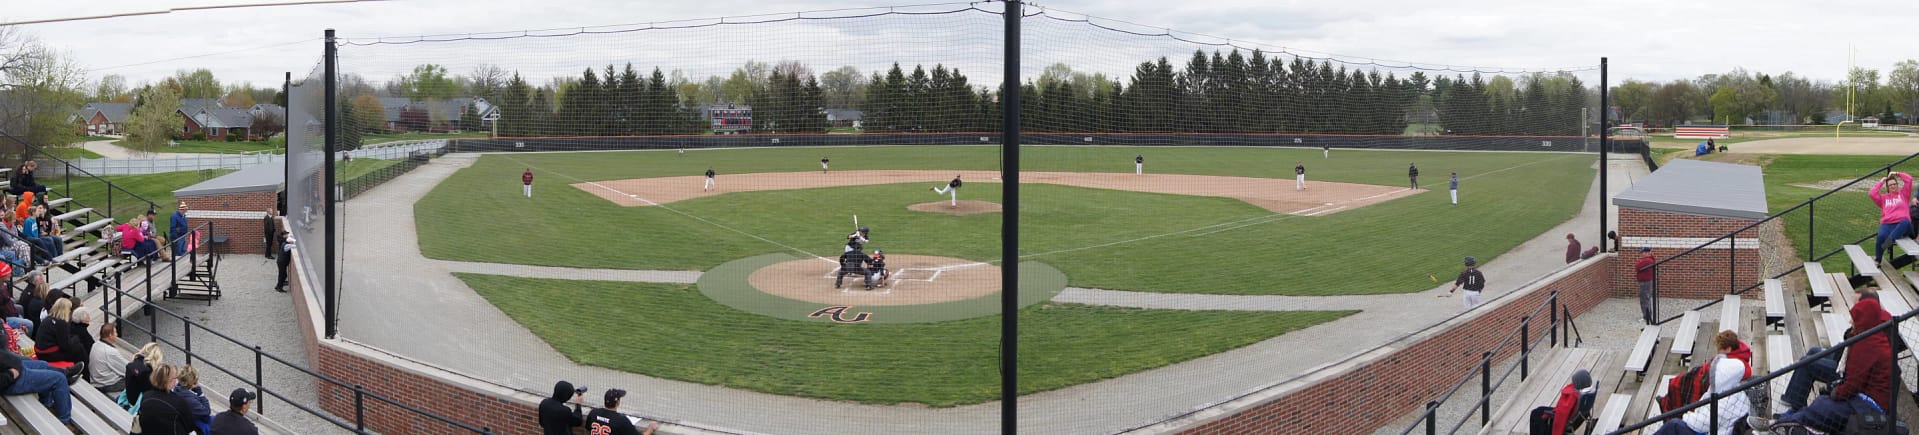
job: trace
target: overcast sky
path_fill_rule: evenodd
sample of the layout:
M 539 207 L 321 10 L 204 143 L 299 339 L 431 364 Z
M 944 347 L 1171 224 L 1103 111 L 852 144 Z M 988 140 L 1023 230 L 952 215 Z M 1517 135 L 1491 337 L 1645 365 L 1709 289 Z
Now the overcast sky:
M 1740 68 L 1769 73 L 1790 72 L 1833 81 L 1844 75 L 1847 43 L 1857 45 L 1856 64 L 1884 71 L 1898 60 L 1919 58 L 1912 21 L 1919 16 L 1919 2 L 1870 2 L 1851 10 L 1841 2 L 1826 3 L 1798 0 L 1422 1 L 1402 0 L 1342 1 L 1233 0 L 1133 1 L 1062 0 L 1042 3 L 1054 17 L 1073 18 L 1078 13 L 1242 40 L 1314 57 L 1334 52 L 1352 61 L 1370 58 L 1435 66 L 1525 68 L 1592 66 L 1600 56 L 1611 57 L 1611 77 L 1668 80 Z M 120 73 L 134 83 L 161 78 L 179 69 L 208 67 L 223 81 L 275 85 L 287 70 L 304 76 L 319 58 L 321 31 L 330 27 L 347 37 L 453 34 L 624 24 L 885 5 L 867 0 L 746 1 L 742 0 L 652 1 L 555 0 L 534 2 L 424 0 L 207 11 L 22 26 L 27 33 L 70 53 L 95 76 Z M 977 86 L 997 78 L 999 27 L 991 14 L 967 13 L 941 16 L 907 16 L 625 33 L 605 36 L 344 48 L 344 67 L 378 82 L 421 62 L 442 63 L 458 74 L 481 62 L 524 71 L 535 81 L 576 73 L 584 66 L 632 62 L 644 70 L 653 65 L 684 69 L 694 78 L 723 73 L 745 59 L 802 61 L 821 71 L 848 64 L 867 70 L 892 62 L 959 65 Z M 1136 37 L 1065 22 L 1028 22 L 1026 73 L 1057 61 L 1121 76 L 1143 57 L 1172 56 L 1176 65 L 1197 45 L 1160 38 Z M 239 3 L 243 0 L 8 0 L 0 22 L 154 10 L 166 7 Z M 1155 32 L 1144 27 L 1107 22 L 1134 31 Z M 937 6 L 912 9 L 921 12 L 964 6 Z

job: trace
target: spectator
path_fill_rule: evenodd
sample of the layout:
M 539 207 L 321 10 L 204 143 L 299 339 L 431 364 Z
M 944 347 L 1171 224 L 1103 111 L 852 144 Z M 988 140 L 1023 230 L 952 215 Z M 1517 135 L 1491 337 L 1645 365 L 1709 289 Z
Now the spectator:
M 35 196 L 34 192 L 25 192 L 21 197 L 17 204 L 9 204 L 15 215 L 16 221 L 25 221 L 29 216 L 28 214 L 33 205 L 32 201 Z
M 277 249 L 281 252 L 276 264 L 277 273 L 278 273 L 275 290 L 281 292 L 287 292 L 286 287 L 288 284 L 289 267 L 291 263 L 291 255 L 294 248 L 295 241 L 291 234 L 285 231 L 279 231 L 279 237 L 283 241 Z
M 8 190 L 11 194 L 21 195 L 27 192 L 36 192 L 39 196 L 44 197 L 47 187 L 35 181 L 34 172 L 37 168 L 37 162 L 33 160 L 27 160 L 20 165 L 9 178 L 10 183 Z M 40 200 L 44 204 L 44 198 Z
M 100 341 L 90 352 L 88 368 L 92 385 L 102 392 L 116 393 L 126 390 L 126 378 L 122 370 L 129 364 L 128 360 L 115 346 L 119 341 L 117 325 L 106 321 L 100 332 Z
M 258 431 L 256 426 L 245 416 L 254 400 L 255 396 L 242 387 L 234 390 L 228 397 L 229 401 L 229 409 L 215 416 L 210 427 L 209 435 L 257 435 Z
M 263 220 L 264 226 L 262 234 L 265 240 L 263 247 L 264 256 L 269 259 L 274 259 L 277 248 L 275 241 L 276 229 L 276 213 L 274 209 L 269 207 Z
M 129 409 L 129 412 L 138 413 L 146 392 L 157 388 L 152 382 L 152 376 L 158 367 L 164 365 L 164 354 L 160 351 L 159 343 L 155 342 L 143 346 L 134 354 L 134 359 L 125 366 L 126 389 L 121 397 L 121 405 Z
M 13 229 L 15 225 L 12 213 L 0 213 L 0 261 L 4 261 L 14 268 L 16 277 L 25 272 L 34 269 L 34 261 L 36 257 L 29 242 L 22 238 L 18 232 Z
M 51 302 L 50 297 L 52 293 L 46 284 L 43 275 L 35 275 L 31 291 L 24 293 L 21 302 L 23 307 L 22 316 L 37 325 L 42 322 L 46 308 Z
M 35 322 L 24 317 L 25 307 L 12 297 L 12 291 L 0 290 L 0 315 L 8 326 L 25 331 L 30 335 Z M 0 262 L 0 276 L 10 275 L 12 267 Z M 22 297 L 31 297 L 30 291 Z
M 576 390 L 572 384 L 566 381 L 559 381 L 554 385 L 552 396 L 541 401 L 538 410 L 538 420 L 544 435 L 572 435 L 572 428 L 583 426 L 584 420 L 580 407 L 584 392 L 584 388 Z M 570 413 L 566 408 L 566 402 L 569 397 L 573 401 Z
M 46 319 L 41 322 L 34 335 L 36 358 L 51 363 L 80 363 L 85 361 L 89 355 L 85 350 L 88 346 L 79 338 L 84 334 L 84 330 L 75 329 L 71 321 L 72 302 L 68 299 L 62 298 L 54 301 Z
M 176 257 L 184 255 L 187 249 L 188 238 L 187 236 L 190 231 L 190 224 L 185 214 L 188 210 L 188 203 L 180 202 L 176 210 L 170 217 L 168 239 L 172 241 L 172 256 Z
M 1567 434 L 1568 423 L 1571 418 L 1578 410 L 1578 402 L 1582 392 L 1592 386 L 1592 379 L 1590 373 L 1584 369 L 1579 369 L 1572 374 L 1569 384 L 1563 387 L 1556 402 L 1553 406 L 1542 406 L 1535 408 L 1531 415 L 1531 434 L 1549 434 L 1554 435 Z
M 1892 357 L 1890 341 L 1882 334 L 1873 334 L 1856 342 L 1847 350 L 1843 380 L 1834 369 L 1839 358 L 1836 353 L 1828 359 L 1820 359 L 1795 371 L 1781 400 L 1790 410 L 1778 416 L 1774 422 L 1797 422 L 1818 430 L 1834 432 L 1842 428 L 1851 415 L 1864 412 L 1880 412 L 1879 403 L 1891 403 L 1892 387 L 1890 376 Z M 1891 315 L 1882 309 L 1875 293 L 1868 289 L 1862 289 L 1858 300 L 1850 311 L 1852 326 L 1846 335 L 1849 340 L 1855 332 L 1865 331 L 1890 320 Z M 1802 406 L 1811 388 L 1812 380 L 1837 383 L 1828 396 L 1821 396 Z
M 169 391 L 172 395 L 181 399 L 188 407 L 188 413 L 192 416 L 193 426 L 198 434 L 207 434 L 212 418 L 212 414 L 209 401 L 203 394 L 198 381 L 198 373 L 194 366 L 188 365 L 181 367 L 179 382 Z
M 1579 261 L 1582 247 L 1573 233 L 1568 233 L 1566 237 L 1568 244 L 1565 256 L 1566 263 L 1569 264 Z
M 0 352 L 0 368 L 5 369 L 5 375 L 0 377 L 0 389 L 7 395 L 36 394 L 42 404 L 48 408 L 60 421 L 67 424 L 72 430 L 71 408 L 70 373 L 50 366 L 46 362 L 24 358 L 11 352 Z
M 1716 429 L 1717 433 L 1730 434 L 1735 433 L 1735 425 L 1750 412 L 1746 394 L 1729 394 L 1710 405 L 1696 408 L 1663 426 L 1653 435 L 1691 435 L 1712 433 Z M 1732 391 L 1749 372 L 1746 363 L 1730 355 L 1742 346 L 1735 333 L 1726 331 L 1714 337 L 1714 344 L 1719 353 L 1710 364 L 1712 391 L 1716 394 Z M 1717 420 L 1712 417 L 1716 405 Z
M 1485 284 L 1485 279 L 1483 275 L 1476 267 L 1476 261 L 1474 257 L 1469 256 L 1464 259 L 1465 268 L 1459 275 L 1449 293 L 1459 290 L 1462 286 L 1466 289 L 1462 296 L 1465 309 L 1469 310 L 1478 305 L 1481 299 L 1481 293 Z
M 1618 252 L 1621 246 L 1621 238 L 1617 232 L 1617 231 L 1607 231 L 1607 238 L 1611 240 L 1612 244 L 1610 248 L 1605 252 Z
M 587 417 L 587 425 L 588 433 L 599 435 L 651 435 L 657 430 L 658 422 L 652 422 L 643 434 L 637 430 L 629 418 L 617 411 L 622 398 L 626 395 L 626 391 L 621 389 L 608 389 L 604 395 L 604 408 L 592 410 Z
M 157 219 L 157 210 L 150 208 L 139 220 L 139 228 L 146 240 L 145 243 L 152 244 L 154 252 L 158 254 L 158 258 L 162 261 L 170 261 L 172 257 L 170 250 L 165 251 L 159 250 L 159 246 L 163 245 L 167 243 L 167 237 L 160 235 L 156 230 L 154 226 Z
M 19 232 L 25 239 L 38 246 L 50 263 L 52 258 L 58 257 L 64 253 L 64 246 L 58 237 L 45 231 L 51 222 L 46 215 L 46 208 L 42 206 L 33 206 L 30 210 L 27 217 L 23 220 Z
M 180 366 L 161 365 L 153 369 L 150 381 L 154 388 L 146 391 L 139 399 L 140 403 L 136 418 L 143 435 L 187 435 L 195 429 L 190 403 L 169 392 L 179 385 Z
M 1634 264 L 1635 276 L 1639 291 L 1638 296 L 1644 322 L 1649 325 L 1654 323 L 1656 312 L 1654 302 L 1655 259 L 1649 247 L 1641 247 L 1641 256 Z
M 1913 231 L 1909 206 L 1913 192 L 1912 188 L 1913 176 L 1903 172 L 1893 172 L 1881 180 L 1870 189 L 1869 196 L 1881 210 L 1880 226 L 1876 236 L 1874 256 L 1875 261 L 1882 262 L 1884 253 L 1890 248 L 1888 242 Z

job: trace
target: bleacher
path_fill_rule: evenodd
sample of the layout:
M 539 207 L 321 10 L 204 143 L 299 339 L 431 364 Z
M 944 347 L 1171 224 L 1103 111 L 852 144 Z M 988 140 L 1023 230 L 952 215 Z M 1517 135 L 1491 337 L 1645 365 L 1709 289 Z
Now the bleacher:
M 113 227 L 117 223 L 107 212 L 76 203 L 70 197 L 59 197 L 46 200 L 51 218 L 61 229 L 58 238 L 64 246 L 64 254 L 51 258 L 51 264 L 35 268 L 20 279 L 4 280 L 15 294 L 30 290 L 30 275 L 44 273 L 50 289 L 60 290 L 81 300 L 85 306 L 105 309 L 113 291 L 105 291 L 105 283 L 115 283 L 129 289 L 149 285 L 146 270 L 135 271 L 136 265 L 153 263 L 127 261 L 120 250 L 118 236 Z M 73 386 L 70 415 L 76 428 L 83 434 L 124 434 L 130 431 L 133 417 L 115 403 L 113 399 L 82 381 Z M 9 419 L 8 424 L 0 426 L 0 434 L 74 434 L 32 395 L 13 395 L 0 402 L 0 410 Z M 179 287 L 171 273 L 159 273 L 157 264 L 151 285 L 157 289 L 171 289 Z M 122 308 L 128 312 L 136 312 L 143 304 L 134 299 L 124 299 Z M 200 269 L 182 260 L 179 265 L 183 275 Z M 223 397 L 216 399 L 209 395 L 217 413 L 227 405 Z M 272 430 L 263 424 L 263 433 L 286 433 Z M 0 168 L 0 179 L 12 169 Z M 49 197 L 59 195 L 58 189 L 49 191 Z M 204 262 L 212 264 L 212 258 L 203 258 Z

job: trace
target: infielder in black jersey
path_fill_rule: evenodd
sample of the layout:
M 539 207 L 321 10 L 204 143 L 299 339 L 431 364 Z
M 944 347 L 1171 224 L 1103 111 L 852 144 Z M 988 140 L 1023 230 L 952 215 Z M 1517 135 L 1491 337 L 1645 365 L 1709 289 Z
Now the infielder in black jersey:
M 957 190 L 961 187 L 962 183 L 960 175 L 956 175 L 950 182 L 943 186 L 936 186 L 931 189 L 939 194 L 946 194 L 950 193 L 951 197 L 950 207 L 957 208 Z
M 1305 189 L 1306 170 L 1302 162 L 1296 161 L 1295 173 L 1296 185 L 1296 190 L 1301 190 Z
M 1416 190 L 1420 187 L 1419 186 L 1417 179 L 1419 172 L 1415 164 L 1409 164 L 1409 169 L 1408 171 L 1410 188 Z
M 703 191 L 709 191 L 716 187 L 715 178 L 716 174 L 712 166 L 710 166 L 705 172 L 705 182 Z
M 822 169 L 822 173 L 827 172 L 829 165 L 829 160 L 826 156 L 821 158 L 820 162 Z

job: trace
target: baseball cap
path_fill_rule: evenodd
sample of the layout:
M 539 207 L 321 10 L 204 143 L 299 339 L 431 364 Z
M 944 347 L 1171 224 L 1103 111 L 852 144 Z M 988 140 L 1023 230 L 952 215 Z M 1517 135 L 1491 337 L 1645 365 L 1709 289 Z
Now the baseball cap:
M 603 404 L 609 404 L 617 402 L 625 396 L 627 392 L 624 390 L 615 388 L 613 389 L 608 389 L 604 394 Z
M 1650 252 L 1652 248 L 1648 247 L 1642 247 L 1640 250 L 1640 252 Z
M 229 396 L 230 408 L 237 408 L 254 400 L 257 397 L 243 388 L 236 388 Z

